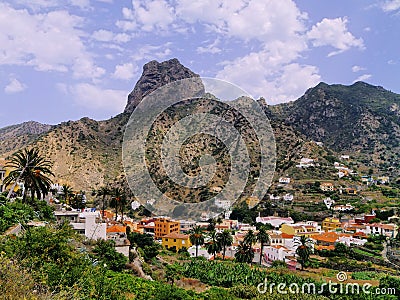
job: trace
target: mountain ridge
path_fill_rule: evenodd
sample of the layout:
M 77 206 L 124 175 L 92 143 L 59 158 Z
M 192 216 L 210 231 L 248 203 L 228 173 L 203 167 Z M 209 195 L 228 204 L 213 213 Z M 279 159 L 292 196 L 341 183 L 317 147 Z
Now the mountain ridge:
M 304 95 L 295 101 L 272 106 L 264 105 L 266 115 L 270 118 L 277 142 L 277 154 L 278 160 L 276 176 L 284 175 L 294 168 L 295 164 L 304 156 L 314 155 L 322 157 L 339 153 L 354 152 L 363 163 L 369 167 L 379 168 L 390 172 L 397 166 L 395 162 L 398 158 L 400 135 L 400 95 L 388 91 L 383 88 L 360 82 L 347 86 L 341 85 L 330 85 L 323 82 L 307 90 Z M 129 95 L 124 112 L 108 120 L 98 121 L 86 118 L 75 121 L 63 122 L 55 126 L 47 125 L 40 126 L 39 123 L 28 123 L 36 126 L 38 130 L 33 130 L 34 134 L 16 130 L 24 123 L 6 127 L 0 130 L 0 137 L 2 132 L 15 132 L 0 140 L 0 156 L 4 157 L 19 149 L 29 146 L 39 147 L 44 155 L 55 162 L 54 170 L 57 182 L 70 184 L 76 189 L 92 190 L 116 180 L 123 181 L 123 168 L 121 158 L 122 139 L 130 114 L 145 96 L 164 84 L 190 77 L 200 76 L 182 65 L 176 58 L 163 62 L 152 61 L 144 65 L 142 75 Z M 383 127 L 391 125 L 395 132 L 391 134 Z M 319 147 L 311 141 L 322 141 L 326 147 Z M 383 139 L 378 133 L 382 131 Z M 18 139 L 18 143 L 11 142 Z

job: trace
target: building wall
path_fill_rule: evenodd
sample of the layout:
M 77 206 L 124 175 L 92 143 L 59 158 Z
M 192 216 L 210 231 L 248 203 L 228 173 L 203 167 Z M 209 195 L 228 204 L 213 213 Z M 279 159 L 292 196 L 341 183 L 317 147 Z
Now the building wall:
M 174 221 L 167 218 L 160 218 L 154 221 L 155 227 L 154 232 L 155 234 L 155 238 L 159 239 L 160 238 L 165 235 L 172 233 L 179 233 L 180 231 L 180 222 L 178 221 Z
M 182 248 L 184 247 L 188 249 L 191 245 L 190 241 L 189 236 L 186 238 L 167 238 L 163 237 L 162 240 L 162 245 L 166 248 L 170 248 L 175 247 L 177 251 Z

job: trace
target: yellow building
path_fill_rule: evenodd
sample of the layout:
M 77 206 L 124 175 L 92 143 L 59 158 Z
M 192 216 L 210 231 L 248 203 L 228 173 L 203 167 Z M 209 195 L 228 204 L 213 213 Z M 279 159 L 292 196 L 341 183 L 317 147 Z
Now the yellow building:
M 184 247 L 188 249 L 191 246 L 190 237 L 189 235 L 182 234 L 176 233 L 174 232 L 163 236 L 162 239 L 162 246 L 168 249 L 171 248 L 175 247 L 176 251 L 177 251 Z
M 298 224 L 282 224 L 280 230 L 283 234 L 285 234 L 295 236 L 300 236 L 304 235 L 307 237 L 311 237 L 315 235 L 318 235 L 319 233 L 317 226 L 310 224 L 296 223 Z
M 337 229 L 342 227 L 342 225 L 339 219 L 337 218 L 325 218 L 322 223 L 322 229 L 325 231 L 336 231 Z
M 161 238 L 165 235 L 172 233 L 179 233 L 180 231 L 180 222 L 178 221 L 172 220 L 169 218 L 162 217 L 155 220 L 154 223 L 155 229 L 154 227 L 155 238 L 157 239 Z

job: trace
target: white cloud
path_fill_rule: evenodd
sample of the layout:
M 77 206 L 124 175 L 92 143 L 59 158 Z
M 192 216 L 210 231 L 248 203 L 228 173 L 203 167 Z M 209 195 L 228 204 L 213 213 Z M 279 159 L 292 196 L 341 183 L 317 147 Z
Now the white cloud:
M 382 3 L 381 2 L 381 7 L 384 12 L 390 12 L 395 11 L 399 9 L 400 9 L 400 0 L 389 0 Z
M 269 51 L 262 51 L 260 52 L 254 52 L 226 64 L 223 69 L 217 75 L 217 77 L 231 82 L 240 86 L 251 93 L 253 97 L 257 98 L 261 96 L 266 97 L 268 104 L 275 103 L 285 102 L 296 99 L 302 95 L 309 87 L 317 84 L 320 80 L 317 67 L 306 65 L 302 65 L 295 63 L 278 63 L 279 68 L 276 61 Z
M 71 4 L 71 5 L 79 7 L 81 9 L 87 10 L 88 9 L 92 9 L 92 7 L 90 5 L 90 0 L 69 0 Z
M 205 53 L 216 54 L 221 52 L 222 50 L 218 47 L 219 41 L 218 39 L 213 42 L 213 43 L 208 45 L 204 47 L 200 46 L 196 48 L 197 53 L 201 54 Z
M 178 16 L 183 20 L 189 23 L 201 22 L 209 25 L 209 29 L 226 35 L 232 37 L 236 37 L 245 40 L 249 40 L 253 39 L 266 42 L 272 39 L 287 40 L 305 30 L 303 21 L 307 15 L 301 13 L 294 2 L 290 0 L 270 1 L 256 1 L 252 0 L 248 1 L 241 0 L 227 1 L 223 1 L 207 0 L 195 2 L 191 0 L 178 0 L 176 11 Z
M 160 45 L 152 45 L 148 44 L 142 45 L 139 46 L 137 51 L 132 57 L 132 59 L 136 61 L 147 60 L 161 60 L 166 58 L 171 55 L 172 52 L 170 48 L 172 44 L 172 43 L 168 42 L 167 43 Z
M 134 65 L 131 63 L 125 63 L 127 64 L 118 65 L 115 67 L 115 71 L 114 72 L 113 77 L 118 78 L 116 79 L 128 80 L 132 79 L 138 73 L 139 69 L 136 65 Z
M 131 40 L 131 36 L 125 33 L 119 33 L 117 34 L 113 32 L 108 30 L 101 29 L 94 32 L 93 31 L 92 38 L 94 39 L 101 42 L 110 42 L 125 43 L 130 41 Z
M 366 70 L 366 68 L 356 65 L 355 64 L 352 68 L 352 72 L 357 72 L 361 71 Z
M 11 94 L 18 93 L 23 91 L 27 88 L 25 84 L 22 83 L 15 78 L 10 78 L 10 79 L 9 83 L 5 86 L 4 91 L 7 94 Z
M 311 30 L 307 34 L 307 36 L 315 47 L 324 46 L 331 46 L 337 49 L 337 50 L 329 53 L 328 56 L 332 56 L 343 52 L 350 49 L 350 48 L 355 47 L 360 49 L 364 48 L 363 40 L 360 38 L 358 39 L 353 36 L 353 34 L 348 31 L 347 26 L 347 22 L 348 22 L 346 18 L 340 18 L 330 19 L 324 18 L 322 21 L 313 26 Z
M 359 81 L 365 81 L 371 78 L 373 76 L 370 74 L 364 74 L 358 77 L 358 78 L 353 81 L 353 83 Z
M 104 70 L 96 65 L 92 57 L 93 56 L 86 48 L 84 41 L 86 34 L 81 28 L 83 20 L 79 17 L 72 15 L 68 11 L 57 10 L 44 13 L 32 14 L 23 9 L 15 9 L 6 4 L 0 3 L 0 43 L 1 47 L 0 56 L 0 64 L 7 65 L 16 65 L 31 66 L 40 71 L 51 71 L 66 72 L 72 70 L 77 77 L 94 78 L 98 77 L 104 74 Z
M 124 109 L 128 92 L 120 90 L 108 89 L 104 89 L 98 86 L 86 83 L 81 83 L 69 87 L 69 91 L 72 95 L 76 103 L 81 106 L 95 110 L 100 110 L 107 111 L 111 113 L 119 113 Z
M 116 25 L 126 31 L 130 30 L 134 30 L 138 28 L 143 31 L 148 32 L 156 30 L 166 31 L 169 27 L 175 20 L 175 16 L 173 7 L 166 1 L 162 0 L 148 0 L 144 1 L 132 1 L 133 8 L 131 9 L 124 7 L 122 12 L 125 20 L 121 20 L 117 21 Z

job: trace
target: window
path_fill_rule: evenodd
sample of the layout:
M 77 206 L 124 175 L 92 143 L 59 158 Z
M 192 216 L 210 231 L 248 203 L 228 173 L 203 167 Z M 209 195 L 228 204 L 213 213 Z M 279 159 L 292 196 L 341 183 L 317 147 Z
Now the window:
M 168 242 L 168 238 L 167 238 L 164 240 Z
M 176 239 L 174 239 L 174 242 L 176 242 Z

